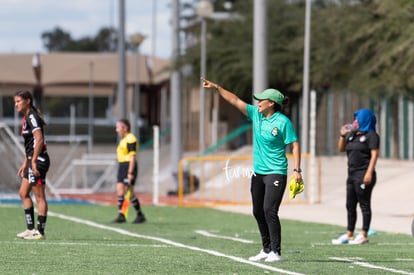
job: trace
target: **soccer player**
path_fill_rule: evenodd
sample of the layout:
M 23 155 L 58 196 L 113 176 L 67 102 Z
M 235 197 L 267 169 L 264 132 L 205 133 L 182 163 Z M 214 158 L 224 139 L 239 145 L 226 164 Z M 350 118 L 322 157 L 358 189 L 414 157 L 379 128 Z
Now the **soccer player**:
M 122 119 L 116 122 L 116 131 L 121 139 L 118 145 L 117 150 L 118 167 L 116 188 L 117 190 L 119 216 L 112 222 L 117 223 L 125 223 L 126 221 L 125 212 L 122 211 L 122 206 L 127 198 L 125 196 L 129 190 L 130 197 L 130 201 L 134 207 L 137 213 L 136 219 L 132 223 L 144 223 L 146 219 L 141 209 L 139 200 L 133 191 L 138 172 L 137 156 L 138 148 L 138 141 L 134 134 L 130 133 L 130 122 L 126 119 Z
M 262 243 L 262 249 L 258 254 L 249 258 L 252 261 L 278 262 L 282 260 L 281 255 L 281 226 L 278 214 L 279 209 L 287 183 L 287 168 L 288 164 L 285 150 L 287 145 L 291 144 L 293 148 L 294 163 L 293 176 L 298 182 L 302 180 L 300 165 L 300 150 L 297 136 L 291 121 L 281 112 L 282 106 L 287 103 L 287 98 L 279 91 L 275 89 L 267 89 L 259 94 L 254 94 L 254 98 L 258 101 L 258 105 L 254 106 L 243 101 L 233 93 L 202 77 L 201 78 L 204 88 L 214 88 L 223 98 L 251 120 L 253 124 L 253 156 L 254 174 L 251 180 L 251 192 L 253 208 L 253 214 L 257 222 L 261 237 Z
M 29 240 L 41 240 L 45 238 L 45 227 L 47 218 L 48 206 L 45 193 L 46 174 L 50 166 L 50 160 L 46 149 L 46 145 L 44 137 L 44 127 L 46 124 L 39 109 L 34 106 L 33 97 L 30 91 L 18 91 L 14 97 L 15 107 L 17 111 L 23 114 L 21 134 L 24 140 L 25 154 L 25 158 L 21 166 L 18 171 L 18 174 L 22 179 L 19 191 L 19 195 L 23 204 L 27 228 L 26 230 L 18 234 L 17 237 Z M 30 195 L 30 191 L 33 191 L 37 204 L 38 213 L 37 220 L 37 229 L 35 229 L 34 218 L 34 209 L 33 202 Z

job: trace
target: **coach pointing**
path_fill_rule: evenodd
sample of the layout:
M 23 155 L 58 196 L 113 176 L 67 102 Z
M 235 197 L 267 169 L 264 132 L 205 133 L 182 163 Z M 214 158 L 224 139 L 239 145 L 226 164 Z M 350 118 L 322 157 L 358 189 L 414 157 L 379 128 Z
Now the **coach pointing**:
M 279 208 L 282 201 L 287 182 L 288 161 L 286 155 L 286 146 L 291 143 L 294 161 L 293 177 L 298 180 L 302 179 L 300 164 L 300 149 L 296 132 L 289 118 L 282 113 L 282 106 L 287 103 L 288 99 L 279 91 L 275 89 L 266 89 L 261 93 L 252 95 L 258 102 L 257 106 L 251 105 L 241 100 L 238 96 L 215 83 L 201 77 L 204 88 L 213 88 L 228 102 L 235 107 L 251 121 L 253 126 L 253 166 L 254 174 L 251 180 L 251 192 L 253 208 L 253 214 L 257 222 L 262 241 L 262 249 L 258 254 L 249 258 L 252 261 L 278 262 L 282 260 L 281 255 L 281 226 L 278 214 Z

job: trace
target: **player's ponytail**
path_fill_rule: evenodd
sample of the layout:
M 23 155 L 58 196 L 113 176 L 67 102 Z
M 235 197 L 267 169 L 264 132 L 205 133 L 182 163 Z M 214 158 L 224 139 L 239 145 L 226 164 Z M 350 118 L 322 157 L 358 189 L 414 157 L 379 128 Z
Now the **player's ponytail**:
M 30 100 L 30 107 L 34 110 L 35 110 L 39 118 L 42 125 L 42 126 L 46 126 L 47 124 L 44 119 L 43 116 L 43 115 L 39 108 L 35 107 L 34 104 L 33 96 L 31 92 L 27 90 L 20 90 L 16 92 L 15 96 L 18 96 L 25 100 Z
M 35 107 L 33 104 L 31 105 L 34 110 L 35 110 L 38 115 L 41 122 L 42 126 L 47 126 L 47 124 L 44 119 L 43 116 L 43 115 L 39 108 Z
M 284 96 L 284 98 L 282 104 L 283 105 L 280 105 L 276 103 L 274 104 L 274 108 L 275 112 L 282 112 L 283 114 L 285 106 L 289 105 L 288 104 L 289 100 L 288 96 Z

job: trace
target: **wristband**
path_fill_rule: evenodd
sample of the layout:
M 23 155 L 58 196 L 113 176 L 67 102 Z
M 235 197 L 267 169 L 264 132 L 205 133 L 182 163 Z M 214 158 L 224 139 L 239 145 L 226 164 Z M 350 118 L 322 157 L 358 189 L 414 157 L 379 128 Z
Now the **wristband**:
M 302 171 L 302 169 L 300 168 L 294 168 L 293 171 L 296 172 L 301 173 Z

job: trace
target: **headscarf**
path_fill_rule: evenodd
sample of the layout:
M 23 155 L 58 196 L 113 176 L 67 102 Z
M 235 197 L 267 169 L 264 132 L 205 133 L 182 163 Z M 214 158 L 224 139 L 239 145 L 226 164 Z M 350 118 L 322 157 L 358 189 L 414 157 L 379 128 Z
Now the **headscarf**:
M 362 132 L 365 132 L 376 131 L 376 117 L 374 113 L 371 110 L 367 109 L 360 109 L 354 113 L 354 116 L 357 121 L 359 126 L 358 130 Z

